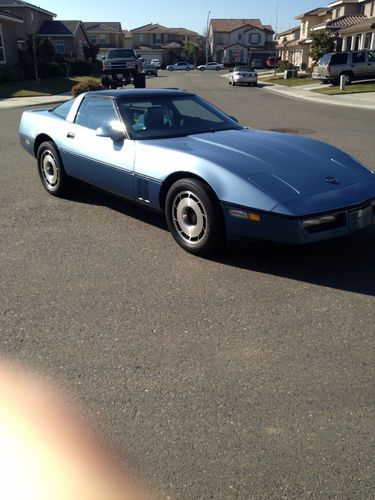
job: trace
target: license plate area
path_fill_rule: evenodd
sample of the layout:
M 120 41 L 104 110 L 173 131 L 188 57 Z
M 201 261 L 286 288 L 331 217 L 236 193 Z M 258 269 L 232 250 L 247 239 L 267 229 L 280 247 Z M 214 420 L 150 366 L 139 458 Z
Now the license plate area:
M 350 231 L 354 231 L 365 228 L 373 224 L 374 222 L 373 208 L 371 206 L 360 209 L 352 211 L 348 213 L 349 229 Z

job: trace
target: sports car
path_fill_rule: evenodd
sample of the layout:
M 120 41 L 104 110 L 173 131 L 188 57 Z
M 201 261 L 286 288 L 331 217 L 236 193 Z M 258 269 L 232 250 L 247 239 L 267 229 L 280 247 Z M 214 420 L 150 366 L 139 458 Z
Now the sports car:
M 170 232 L 180 246 L 193 254 L 204 255 L 216 250 L 228 239 L 260 239 L 297 244 L 313 242 L 345 235 L 370 226 L 375 223 L 375 176 L 373 172 L 344 152 L 330 145 L 306 137 L 246 128 L 202 98 L 189 92 L 173 89 L 131 89 L 87 92 L 52 109 L 24 111 L 19 128 L 21 145 L 36 158 L 40 179 L 45 189 L 53 196 L 64 196 L 76 179 L 165 214 Z

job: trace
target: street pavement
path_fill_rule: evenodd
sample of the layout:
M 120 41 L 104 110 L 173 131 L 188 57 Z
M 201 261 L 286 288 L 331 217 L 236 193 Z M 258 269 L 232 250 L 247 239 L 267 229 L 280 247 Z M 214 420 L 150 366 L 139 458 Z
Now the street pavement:
M 322 88 L 320 83 L 288 87 L 280 85 L 267 83 L 259 80 L 259 86 L 269 92 L 273 92 L 290 98 L 294 98 L 322 104 L 359 108 L 371 110 L 375 110 L 375 92 L 335 95 L 323 95 L 312 92 L 313 89 Z M 70 93 L 48 96 L 39 96 L 15 98 L 0 99 L 0 109 L 15 108 L 20 107 L 51 104 L 60 102 L 72 98 Z M 220 75 L 224 78 L 228 78 L 229 74 Z M 164 73 L 161 70 L 160 74 Z
M 178 247 L 167 230 L 163 217 L 84 186 L 65 199 L 49 196 L 39 182 L 35 160 L 19 146 L 18 127 L 22 108 L 0 110 L 1 177 L 0 188 L 0 354 L 37 369 L 50 379 L 59 381 L 79 400 L 97 426 L 116 447 L 116 453 L 141 474 L 154 497 L 177 500 L 328 499 L 366 499 L 374 497 L 374 388 L 375 230 L 368 230 L 351 237 L 299 248 L 260 242 L 233 245 L 210 259 L 195 258 Z M 195 73 L 166 75 L 148 80 L 148 87 L 179 87 L 197 93 L 250 127 L 301 134 L 340 147 L 374 170 L 373 111 L 348 107 L 337 108 L 299 99 L 292 100 L 260 88 L 230 87 L 220 75 Z

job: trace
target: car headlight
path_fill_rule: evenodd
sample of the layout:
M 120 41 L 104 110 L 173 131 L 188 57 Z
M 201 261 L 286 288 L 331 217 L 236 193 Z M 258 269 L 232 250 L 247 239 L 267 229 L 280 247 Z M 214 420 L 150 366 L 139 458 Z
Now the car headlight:
M 328 224 L 336 222 L 338 219 L 338 215 L 325 215 L 327 216 L 317 217 L 319 218 L 310 219 L 303 221 L 303 227 L 305 228 L 309 228 L 320 225 L 324 224 Z

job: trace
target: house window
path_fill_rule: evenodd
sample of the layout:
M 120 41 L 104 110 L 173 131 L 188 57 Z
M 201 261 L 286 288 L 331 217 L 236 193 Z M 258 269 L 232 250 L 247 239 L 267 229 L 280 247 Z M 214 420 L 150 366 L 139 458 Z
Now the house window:
M 354 50 L 358 50 L 360 47 L 360 43 L 361 41 L 362 35 L 357 35 L 355 38 Z
M 260 34 L 256 33 L 249 35 L 249 43 L 252 45 L 259 45 L 260 41 Z
M 242 33 L 239 33 L 238 36 L 238 41 L 240 41 L 242 37 Z
M 100 44 L 105 44 L 107 41 L 106 35 L 104 34 L 100 34 L 100 38 L 99 40 Z
M 351 50 L 352 42 L 352 37 L 350 36 L 349 35 L 346 39 L 346 50 Z
M 370 16 L 369 16 L 370 18 L 374 16 L 375 10 L 375 3 L 374 1 L 371 5 L 370 10 Z
M 0 26 L 0 64 L 4 64 L 6 62 L 5 59 L 5 54 L 3 41 L 2 30 L 1 24 Z
M 90 35 L 89 39 L 91 44 L 94 44 L 95 46 L 96 42 L 96 36 L 94 35 Z
M 60 55 L 64 55 L 65 53 L 65 44 L 64 40 L 56 40 L 55 39 L 54 44 L 55 53 Z

